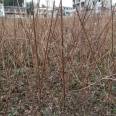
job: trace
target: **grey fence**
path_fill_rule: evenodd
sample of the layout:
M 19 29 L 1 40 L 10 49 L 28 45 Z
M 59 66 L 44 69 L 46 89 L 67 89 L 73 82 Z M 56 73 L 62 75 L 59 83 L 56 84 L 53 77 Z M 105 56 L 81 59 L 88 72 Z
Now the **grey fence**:
M 26 14 L 26 8 L 22 7 L 12 6 L 6 6 L 4 7 L 5 9 L 5 14 L 13 14 L 22 15 Z

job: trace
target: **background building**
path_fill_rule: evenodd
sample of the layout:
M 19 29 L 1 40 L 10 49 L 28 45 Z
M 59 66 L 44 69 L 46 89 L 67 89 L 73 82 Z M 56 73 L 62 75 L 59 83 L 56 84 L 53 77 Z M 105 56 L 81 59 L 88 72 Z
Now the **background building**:
M 64 16 L 71 16 L 72 15 L 74 11 L 73 7 L 63 7 L 63 12 Z

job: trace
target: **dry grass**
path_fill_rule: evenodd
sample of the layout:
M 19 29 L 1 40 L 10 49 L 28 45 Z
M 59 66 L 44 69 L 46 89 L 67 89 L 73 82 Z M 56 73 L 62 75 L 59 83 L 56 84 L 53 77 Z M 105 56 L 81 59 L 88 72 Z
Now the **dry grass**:
M 114 15 L 113 27 L 114 25 L 113 46 L 114 50 L 112 54 L 112 34 L 111 17 L 106 14 L 101 16 L 91 15 L 88 13 L 81 14 L 81 15 L 77 13 L 75 16 L 68 18 L 61 18 L 60 16 L 55 18 L 35 18 L 13 19 L 6 18 L 0 21 L 0 116 L 60 116 L 65 112 L 65 116 L 112 116 L 116 114 L 116 78 L 116 40 L 115 42 L 116 34 L 116 18 Z

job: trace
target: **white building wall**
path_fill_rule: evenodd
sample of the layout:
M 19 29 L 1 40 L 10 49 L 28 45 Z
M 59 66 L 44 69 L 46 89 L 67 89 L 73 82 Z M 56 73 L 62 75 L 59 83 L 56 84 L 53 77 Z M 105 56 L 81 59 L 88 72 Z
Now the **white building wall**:
M 5 16 L 4 7 L 4 6 L 1 2 L 0 4 L 0 17 Z

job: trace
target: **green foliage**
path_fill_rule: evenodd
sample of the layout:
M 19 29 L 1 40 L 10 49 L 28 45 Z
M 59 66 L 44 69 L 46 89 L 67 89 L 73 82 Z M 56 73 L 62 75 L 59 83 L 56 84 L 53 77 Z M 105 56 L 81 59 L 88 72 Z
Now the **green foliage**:
M 11 108 L 11 112 L 9 112 L 8 116 L 16 116 L 17 114 L 18 113 L 16 108 Z
M 112 110 L 112 114 L 116 115 L 116 105 L 114 106 L 113 106 Z
M 17 0 L 4 0 L 4 5 L 7 6 L 18 6 L 18 3 L 19 3 L 20 6 L 22 6 L 23 0 L 18 0 L 18 1 L 17 3 Z

